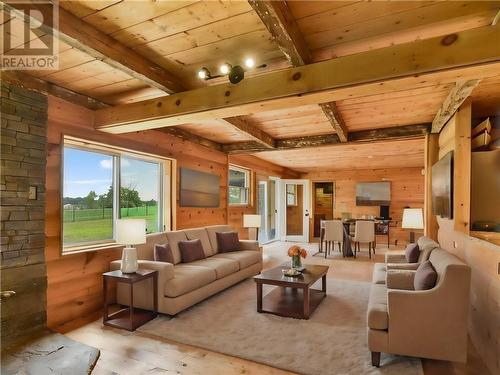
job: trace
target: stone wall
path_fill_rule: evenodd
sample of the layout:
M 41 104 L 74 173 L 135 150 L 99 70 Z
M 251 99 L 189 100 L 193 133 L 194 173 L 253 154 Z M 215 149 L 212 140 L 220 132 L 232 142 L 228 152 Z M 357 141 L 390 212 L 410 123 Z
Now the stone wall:
M 3 347 L 46 326 L 46 296 L 47 282 L 44 252 L 45 242 L 45 175 L 47 144 L 47 96 L 2 82 L 1 87 L 1 245 L 1 291 L 16 291 L 14 296 L 2 299 L 1 308 L 1 337 Z

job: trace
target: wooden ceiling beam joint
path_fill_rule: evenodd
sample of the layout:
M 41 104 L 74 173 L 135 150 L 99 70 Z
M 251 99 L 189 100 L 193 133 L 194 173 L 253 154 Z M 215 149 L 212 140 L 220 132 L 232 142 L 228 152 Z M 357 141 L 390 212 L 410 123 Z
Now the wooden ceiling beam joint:
M 325 115 L 335 131 L 339 138 L 341 142 L 348 142 L 348 131 L 343 118 L 335 102 L 329 102 L 327 103 L 320 103 L 319 105 Z

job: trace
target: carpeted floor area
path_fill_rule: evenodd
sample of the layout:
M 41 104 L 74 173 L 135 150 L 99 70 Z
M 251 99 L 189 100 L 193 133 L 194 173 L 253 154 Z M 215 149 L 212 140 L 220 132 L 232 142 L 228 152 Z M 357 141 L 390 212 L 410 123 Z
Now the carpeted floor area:
M 331 268 L 327 282 L 327 295 L 309 321 L 280 317 L 268 314 L 257 314 L 256 309 L 256 294 L 254 280 L 247 280 L 185 311 L 172 319 L 162 316 L 140 328 L 140 332 L 261 363 L 295 372 L 306 374 L 423 374 L 420 360 L 406 357 L 383 355 L 382 360 L 382 367 L 378 369 L 371 366 L 370 357 L 366 342 L 366 310 L 370 286 L 368 281 L 346 280 L 335 278 L 335 264 L 329 261 Z M 273 253 L 272 245 L 266 249 L 267 267 L 277 264 L 288 259 L 280 254 Z M 324 264 L 325 260 L 320 257 L 309 257 L 308 263 Z M 365 262 L 368 260 L 358 258 L 357 262 Z M 264 293 L 268 292 L 271 287 L 266 287 Z M 341 260 L 348 263 L 354 260 Z

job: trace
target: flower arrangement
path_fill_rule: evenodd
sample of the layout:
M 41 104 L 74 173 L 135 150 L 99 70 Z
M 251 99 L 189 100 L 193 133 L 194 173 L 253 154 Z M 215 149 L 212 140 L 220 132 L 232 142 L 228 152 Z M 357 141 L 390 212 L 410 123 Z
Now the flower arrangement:
M 298 247 L 300 246 L 294 245 L 288 249 L 288 256 L 292 258 L 291 261 L 291 267 L 297 269 L 302 267 L 302 263 L 301 258 L 306 258 L 307 256 L 307 251 L 303 248 Z

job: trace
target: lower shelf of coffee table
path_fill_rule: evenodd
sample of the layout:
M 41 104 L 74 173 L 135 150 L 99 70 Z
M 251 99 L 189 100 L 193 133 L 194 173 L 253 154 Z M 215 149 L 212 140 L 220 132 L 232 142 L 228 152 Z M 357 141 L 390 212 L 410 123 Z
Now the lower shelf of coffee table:
M 277 287 L 263 297 L 262 310 L 263 313 L 269 313 L 285 317 L 290 317 L 300 319 L 304 319 L 304 306 L 303 289 L 286 287 Z M 324 292 L 314 289 L 309 289 L 309 315 L 311 316 L 320 303 L 326 295 Z
M 157 316 L 156 312 L 151 311 L 138 308 L 134 308 L 133 311 L 132 320 L 130 314 L 130 309 L 131 308 L 127 307 L 120 310 L 109 315 L 107 320 L 103 321 L 104 326 L 105 325 L 128 330 L 133 331 L 147 322 L 153 319 Z

